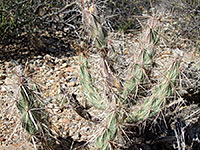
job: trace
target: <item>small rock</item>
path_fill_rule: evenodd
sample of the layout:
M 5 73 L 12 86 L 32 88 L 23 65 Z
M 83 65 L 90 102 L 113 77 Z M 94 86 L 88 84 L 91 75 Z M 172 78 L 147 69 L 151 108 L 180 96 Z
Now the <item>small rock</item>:
M 63 57 L 62 59 L 62 63 L 66 63 L 68 60 L 68 58 L 67 57 Z
M 2 137 L 0 137 L 0 141 L 4 141 L 4 138 Z
M 68 82 L 67 85 L 69 87 L 74 87 L 76 84 L 76 82 Z
M 43 57 L 39 55 L 37 57 L 38 59 L 42 59 Z
M 59 108 L 54 108 L 53 111 L 54 114 L 57 114 L 59 112 Z
M 73 138 L 77 140 L 80 139 L 81 136 L 79 132 L 77 131 L 78 132 L 74 132 L 73 137 Z
M 57 65 L 60 61 L 57 57 L 54 62 L 55 62 Z
M 5 86 L 2 86 L 1 88 L 1 92 L 6 92 L 7 90 Z
M 69 131 L 69 136 L 73 136 L 74 135 L 74 131 L 70 130 Z
M 64 136 L 68 135 L 67 134 L 66 130 L 67 131 L 66 129 L 63 133 Z
M 77 81 L 77 77 L 75 77 L 71 79 L 70 82 L 74 82 Z
M 1 79 L 0 81 L 0 85 L 3 85 L 4 83 Z
M 63 31 L 64 29 L 64 32 L 66 32 L 71 29 L 64 27 Z
M 0 76 L 0 80 L 4 80 L 6 77 L 6 75 L 5 74 L 1 74 Z
M 70 124 L 72 122 L 68 119 L 62 118 L 64 119 L 60 119 L 59 122 L 66 124 Z
M 54 80 L 49 80 L 49 83 L 52 84 L 54 83 Z
M 61 67 L 62 68 L 69 66 L 68 65 L 68 63 L 63 63 Z
M 52 57 L 48 54 L 44 56 L 44 59 L 47 60 L 51 60 Z
M 12 67 L 12 63 L 10 61 L 8 62 L 3 63 L 5 64 L 5 68 L 9 68 Z

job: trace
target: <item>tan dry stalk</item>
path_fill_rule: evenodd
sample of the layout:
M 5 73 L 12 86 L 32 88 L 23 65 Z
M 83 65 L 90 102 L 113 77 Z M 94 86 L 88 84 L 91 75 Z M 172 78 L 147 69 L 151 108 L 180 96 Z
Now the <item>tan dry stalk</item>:
M 103 57 L 101 57 L 101 59 L 100 66 L 103 71 L 103 75 L 105 79 L 107 84 L 112 88 L 116 88 L 119 92 L 120 91 L 122 90 L 122 86 L 118 79 L 113 75 L 112 70 L 111 72 L 108 64 L 105 58 Z

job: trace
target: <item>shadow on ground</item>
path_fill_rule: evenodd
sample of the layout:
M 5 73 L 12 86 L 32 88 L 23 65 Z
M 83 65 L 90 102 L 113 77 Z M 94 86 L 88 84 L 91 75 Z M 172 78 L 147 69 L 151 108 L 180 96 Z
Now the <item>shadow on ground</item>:
M 0 63 L 4 63 L 6 61 L 14 61 L 20 64 L 23 64 L 30 60 L 35 58 L 38 56 L 43 57 L 47 54 L 51 55 L 52 56 L 60 58 L 61 57 L 69 57 L 75 55 L 75 51 L 70 45 L 70 41 L 64 38 L 59 38 L 44 36 L 37 37 L 35 36 L 30 37 L 32 38 L 28 38 L 25 36 L 20 36 L 22 37 L 16 39 L 9 38 L 12 40 L 7 41 L 3 41 L 0 45 L 1 50 L 0 53 Z

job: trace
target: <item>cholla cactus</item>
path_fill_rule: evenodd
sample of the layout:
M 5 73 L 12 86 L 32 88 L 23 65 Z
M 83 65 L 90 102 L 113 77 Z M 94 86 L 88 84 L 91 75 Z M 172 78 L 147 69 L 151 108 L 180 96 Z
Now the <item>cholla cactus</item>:
M 97 89 L 94 85 L 92 79 L 92 78 L 88 70 L 88 63 L 86 58 L 82 55 L 79 56 L 81 64 L 80 71 L 81 82 L 83 89 L 84 95 L 86 95 L 87 96 L 90 103 L 91 104 L 100 109 L 104 109 L 108 108 L 109 105 L 108 104 L 105 100 L 104 102 L 103 100 L 99 93 Z
M 92 86 L 95 84 L 93 84 L 91 76 L 88 70 L 87 59 L 82 55 L 80 55 L 80 60 L 81 64 L 80 71 L 81 82 L 83 89 L 84 94 L 86 95 L 90 103 L 91 104 L 95 107 L 99 109 L 101 109 L 108 110 L 113 108 L 114 106 L 108 103 L 106 100 L 102 99 L 95 86 Z M 117 111 L 113 111 L 109 112 L 108 116 L 106 120 L 106 124 L 103 130 L 99 136 L 97 138 L 95 143 L 95 147 L 99 149 L 104 150 L 112 149 L 112 145 L 110 142 L 114 140 L 117 134 L 118 130 L 118 125 L 117 127 L 118 121 L 118 116 L 119 110 L 115 110 Z M 108 70 L 104 71 L 107 72 L 107 71 Z
M 50 124 L 48 120 L 48 114 L 45 110 L 45 107 L 39 99 L 39 95 L 35 93 L 35 90 L 37 90 L 37 88 L 34 84 L 32 89 L 29 87 L 25 77 L 21 77 L 20 90 L 20 95 L 19 99 L 16 104 L 17 107 L 22 115 L 22 125 L 25 130 L 26 128 L 26 130 L 30 136 L 31 141 L 33 142 L 35 147 L 37 142 L 41 142 L 44 149 L 51 149 L 54 144 L 55 140 L 53 139 L 52 138 L 50 134 Z
M 180 65 L 181 59 L 177 60 L 172 64 L 172 66 L 166 72 L 166 77 L 165 75 L 160 85 L 157 87 L 156 88 L 152 95 L 141 105 L 137 111 L 133 112 L 133 114 L 128 117 L 127 120 L 128 121 L 133 121 L 138 122 L 146 119 L 153 116 L 159 112 L 163 107 L 163 106 L 166 102 L 167 98 L 168 98 L 174 94 L 175 88 L 174 84 L 179 73 L 179 69 L 178 71 Z
M 38 110 L 34 110 L 34 108 L 38 108 L 40 107 L 36 107 L 34 103 L 35 99 L 33 94 L 29 88 L 25 85 L 21 85 L 20 87 L 21 95 L 19 100 L 17 104 L 17 107 L 20 111 L 23 117 L 23 126 L 30 135 L 32 135 L 40 131 L 40 125 L 37 119 L 42 117 Z
M 151 76 L 151 71 L 153 68 L 153 60 L 156 53 L 155 47 L 159 40 L 159 24 L 161 17 L 150 16 L 150 21 L 142 36 L 140 43 L 139 55 L 137 59 L 135 64 L 132 65 L 126 80 L 123 87 L 119 81 L 109 67 L 108 57 L 109 59 L 113 59 L 109 57 L 111 49 L 108 48 L 108 44 L 107 35 L 102 26 L 100 20 L 96 15 L 95 9 L 95 5 L 93 5 L 87 9 L 83 11 L 83 17 L 86 24 L 95 42 L 98 49 L 99 49 L 101 53 L 103 49 L 103 53 L 99 54 L 101 55 L 100 67 L 103 71 L 105 80 L 110 89 L 114 87 L 118 89 L 118 100 L 116 97 L 115 102 L 103 100 L 98 91 L 94 86 L 92 78 L 88 69 L 87 58 L 80 54 L 80 63 L 81 61 L 80 73 L 81 81 L 84 93 L 88 98 L 91 104 L 100 109 L 105 109 L 107 114 L 107 118 L 103 125 L 104 127 L 101 132 L 99 136 L 96 138 L 95 147 L 96 148 L 104 150 L 113 149 L 112 141 L 116 140 L 116 136 L 120 133 L 121 128 L 119 128 L 120 124 L 123 124 L 127 122 L 139 122 L 144 120 L 157 114 L 163 108 L 167 98 L 173 95 L 174 89 L 174 84 L 178 75 L 179 71 L 178 71 L 181 59 L 175 61 L 170 69 L 166 71 L 166 75 L 160 84 L 153 93 L 136 111 L 132 112 L 130 111 L 130 107 L 133 107 L 133 104 L 129 105 L 129 109 L 126 109 L 126 105 L 129 101 L 128 97 L 132 92 L 136 90 L 138 86 Z M 137 106 L 137 96 L 136 98 L 134 106 Z M 116 110 L 114 111 L 107 111 L 109 110 Z M 125 114 L 125 110 L 128 110 Z
M 118 114 L 114 111 L 110 113 L 107 119 L 107 123 L 104 128 L 100 135 L 97 137 L 96 142 L 95 144 L 96 148 L 103 150 L 109 150 L 113 149 L 113 147 L 111 141 L 113 141 L 115 138 L 117 134 L 118 130 L 117 121 L 118 123 Z
M 89 32 L 88 32 L 90 36 L 94 39 L 95 43 L 99 50 L 101 50 L 107 48 L 107 33 L 105 29 L 103 27 L 100 19 L 97 15 L 97 11 L 94 3 L 95 2 L 91 3 L 91 6 L 87 6 L 84 4 L 84 0 L 81 1 L 81 3 L 83 20 Z
M 149 75 L 151 68 L 152 70 L 152 61 L 153 57 L 155 54 L 154 46 L 156 45 L 159 39 L 158 32 L 158 27 L 161 17 L 157 18 L 153 17 L 151 17 L 149 25 L 142 36 L 143 39 L 141 39 L 141 48 L 139 56 L 137 61 L 133 66 L 129 73 L 127 82 L 125 84 L 123 92 L 123 96 L 125 100 L 130 93 L 135 90 L 138 85 L 144 80 L 145 76 L 145 74 Z
M 120 88 L 119 82 L 118 81 L 116 77 L 109 71 L 109 66 L 107 64 L 106 60 L 108 51 L 108 45 L 107 34 L 102 25 L 101 22 L 100 18 L 97 17 L 96 13 L 96 9 L 94 3 L 93 3 L 91 7 L 87 8 L 85 7 L 83 3 L 82 2 L 83 8 L 84 8 L 82 12 L 83 14 L 83 18 L 86 25 L 91 34 L 92 39 L 93 38 L 96 45 L 98 49 L 101 54 L 101 57 L 100 68 L 102 68 L 107 84 L 112 87 L 113 86 Z M 112 109 L 112 104 L 111 104 L 101 97 L 93 83 L 92 80 L 90 73 L 88 70 L 87 58 L 86 58 L 82 55 L 80 55 L 80 60 L 81 64 L 80 71 L 81 82 L 83 89 L 84 94 L 87 96 L 90 103 L 91 104 L 97 108 L 107 110 Z M 95 147 L 99 149 L 105 150 L 112 149 L 112 145 L 110 142 L 114 140 L 117 134 L 118 127 L 117 126 L 118 116 L 116 112 L 112 111 L 108 113 L 108 117 L 106 120 L 106 126 L 97 138 L 95 143 Z

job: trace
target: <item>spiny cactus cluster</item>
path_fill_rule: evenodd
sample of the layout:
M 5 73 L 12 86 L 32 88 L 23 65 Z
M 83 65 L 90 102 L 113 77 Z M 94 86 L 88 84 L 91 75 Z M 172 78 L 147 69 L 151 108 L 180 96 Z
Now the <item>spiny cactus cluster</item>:
M 101 132 L 97 138 L 96 137 L 95 147 L 99 149 L 106 150 L 115 148 L 113 142 L 117 136 L 120 132 L 121 128 L 125 123 L 130 122 L 139 122 L 154 116 L 160 112 L 166 104 L 168 99 L 174 94 L 175 90 L 175 82 L 179 74 L 179 68 L 181 61 L 181 56 L 179 55 L 174 61 L 169 68 L 164 72 L 162 79 L 159 79 L 159 84 L 154 89 L 154 85 L 149 89 L 147 89 L 153 93 L 141 104 L 137 104 L 137 96 L 134 100 L 134 103 L 130 103 L 129 95 L 138 89 L 138 86 L 142 85 L 145 80 L 149 80 L 151 77 L 151 71 L 154 67 L 153 64 L 153 60 L 156 54 L 155 46 L 159 41 L 159 26 L 161 17 L 150 16 L 149 23 L 143 35 L 143 40 L 140 41 L 140 48 L 137 61 L 129 68 L 129 72 L 127 78 L 128 80 L 121 84 L 118 79 L 111 70 L 112 70 L 109 65 L 108 59 L 112 59 L 111 53 L 115 53 L 115 50 L 109 48 L 108 38 L 106 33 L 101 23 L 101 19 L 96 16 L 95 5 L 92 5 L 88 8 L 83 7 L 83 16 L 85 23 L 88 28 L 90 35 L 94 40 L 101 57 L 100 67 L 104 75 L 106 85 L 110 87 L 110 88 L 117 87 L 118 91 L 118 99 L 108 101 L 102 98 L 99 92 L 97 86 L 96 88 L 90 73 L 91 71 L 88 66 L 88 58 L 84 57 L 84 54 L 80 55 L 80 61 L 81 65 L 80 70 L 81 83 L 83 88 L 83 92 L 88 99 L 91 105 L 99 109 L 109 110 L 107 116 L 104 126 Z M 136 107 L 135 111 L 131 111 L 131 107 Z M 87 10 L 93 10 L 91 11 L 85 11 Z

